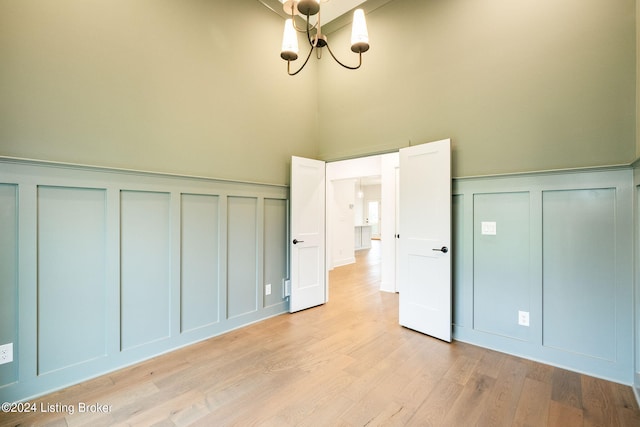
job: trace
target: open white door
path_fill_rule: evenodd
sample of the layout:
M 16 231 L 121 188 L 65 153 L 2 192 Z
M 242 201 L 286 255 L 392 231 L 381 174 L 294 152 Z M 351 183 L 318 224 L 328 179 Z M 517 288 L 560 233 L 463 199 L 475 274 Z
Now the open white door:
M 290 312 L 294 312 L 326 303 L 325 262 L 325 163 L 321 161 L 297 157 L 292 157 L 291 172 L 291 218 L 290 267 L 291 271 Z
M 451 253 L 450 248 L 451 234 L 451 143 L 448 139 L 410 147 L 400 150 L 400 266 L 399 321 L 401 325 L 440 339 L 451 342 Z

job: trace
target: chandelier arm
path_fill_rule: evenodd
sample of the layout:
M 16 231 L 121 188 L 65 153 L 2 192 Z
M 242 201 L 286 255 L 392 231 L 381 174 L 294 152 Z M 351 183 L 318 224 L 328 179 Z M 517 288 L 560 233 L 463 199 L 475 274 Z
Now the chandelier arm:
M 309 28 L 309 15 L 307 15 L 307 30 L 306 32 L 309 43 L 312 47 L 312 48 L 315 47 L 313 42 L 311 38 L 310 31 L 313 30 Z
M 295 30 L 302 33 L 307 32 L 313 30 L 317 27 L 317 22 L 312 26 L 310 26 L 310 23 L 308 19 L 309 18 L 307 15 L 307 27 L 306 31 L 305 29 L 298 28 L 296 24 L 295 23 L 295 19 L 292 18 L 293 23 Z
M 310 17 L 307 13 L 306 17 L 307 25 L 306 24 L 307 29 L 301 29 L 297 27 L 295 18 L 293 10 L 293 6 L 290 17 L 291 15 L 292 22 L 295 30 L 302 33 L 307 32 L 307 33 L 312 30 L 316 28 L 319 22 L 319 20 L 312 26 L 310 26 Z
M 294 76 L 300 72 L 306 65 L 309 60 L 312 53 L 315 47 L 315 46 L 312 45 L 308 55 L 306 59 L 300 68 L 296 71 L 292 73 L 290 70 L 290 65 L 291 61 L 289 59 L 287 62 L 287 71 L 290 76 Z
M 357 66 L 350 66 L 346 65 L 337 59 L 336 57 L 330 48 L 328 44 L 326 46 L 329 52 L 332 57 L 337 63 L 343 67 L 348 69 L 353 70 L 360 68 L 362 64 L 362 53 L 360 52 L 358 53 L 359 57 L 359 62 Z

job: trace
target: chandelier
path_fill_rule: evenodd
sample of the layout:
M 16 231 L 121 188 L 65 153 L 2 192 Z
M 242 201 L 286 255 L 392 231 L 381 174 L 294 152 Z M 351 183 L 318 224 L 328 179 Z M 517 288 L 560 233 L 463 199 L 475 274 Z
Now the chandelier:
M 346 65 L 337 59 L 329 46 L 327 38 L 321 31 L 320 0 L 286 0 L 283 5 L 284 10 L 290 17 L 285 22 L 281 54 L 281 58 L 287 61 L 287 73 L 292 76 L 298 74 L 306 65 L 314 50 L 318 59 L 322 56 L 322 48 L 326 47 L 332 58 L 340 65 L 345 68 L 354 70 L 359 68 L 362 64 L 362 54 L 369 49 L 369 39 L 363 9 L 355 9 L 353 18 L 351 40 L 351 50 L 358 55 L 359 61 L 357 66 Z M 291 62 L 298 58 L 298 40 L 296 31 L 306 33 L 310 48 L 307 56 L 301 67 L 297 71 L 291 72 Z M 298 28 L 295 22 L 295 15 L 303 17 L 306 22 L 306 28 Z M 315 24 L 311 25 L 310 16 L 318 15 Z

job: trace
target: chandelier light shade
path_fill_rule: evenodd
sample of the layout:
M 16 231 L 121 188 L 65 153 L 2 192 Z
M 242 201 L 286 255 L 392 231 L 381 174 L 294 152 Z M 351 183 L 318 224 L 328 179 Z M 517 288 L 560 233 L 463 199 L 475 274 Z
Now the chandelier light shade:
M 288 61 L 296 60 L 298 57 L 298 41 L 296 31 L 294 27 L 292 19 L 287 19 L 285 23 L 281 53 L 282 58 Z
M 283 5 L 284 11 L 291 17 L 285 20 L 281 53 L 281 58 L 287 61 L 287 71 L 289 75 L 296 75 L 304 68 L 315 49 L 318 60 L 322 57 L 321 48 L 326 47 L 332 58 L 340 65 L 345 68 L 354 70 L 360 68 L 362 64 L 362 53 L 369 50 L 369 37 L 363 9 L 355 9 L 353 18 L 351 38 L 351 50 L 358 55 L 358 65 L 354 66 L 346 65 L 337 59 L 329 46 L 327 37 L 321 31 L 321 15 L 320 0 L 286 0 Z M 291 72 L 291 62 L 298 58 L 298 42 L 296 32 L 306 33 L 309 46 L 309 51 L 305 60 L 299 69 Z M 297 28 L 295 21 L 297 15 L 302 17 L 306 23 L 305 28 Z M 315 24 L 311 24 L 310 17 L 318 14 Z
M 369 40 L 365 17 L 363 9 L 358 9 L 354 11 L 354 15 L 352 27 L 351 44 L 351 50 L 356 53 L 360 53 L 365 52 L 369 49 Z

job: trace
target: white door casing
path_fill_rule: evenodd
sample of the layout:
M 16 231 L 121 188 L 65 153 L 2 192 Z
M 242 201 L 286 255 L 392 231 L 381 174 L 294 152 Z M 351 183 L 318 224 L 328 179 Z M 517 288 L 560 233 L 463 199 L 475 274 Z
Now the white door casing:
M 325 267 L 325 162 L 293 156 L 291 167 L 291 205 L 290 277 L 291 281 L 290 304 L 290 312 L 295 312 L 326 303 L 327 295 L 325 283 L 326 276 Z
M 400 149 L 400 207 L 399 211 L 400 223 L 400 274 L 399 321 L 401 325 L 449 342 L 451 339 L 451 141 L 447 139 L 439 141 Z

